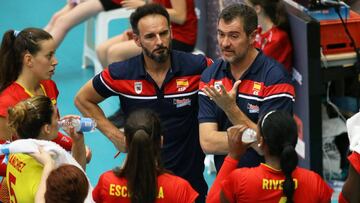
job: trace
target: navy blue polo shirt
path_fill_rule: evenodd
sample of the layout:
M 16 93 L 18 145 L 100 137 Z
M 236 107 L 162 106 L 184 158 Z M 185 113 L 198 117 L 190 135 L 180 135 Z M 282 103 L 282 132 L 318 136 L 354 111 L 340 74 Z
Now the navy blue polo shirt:
M 203 177 L 204 163 L 204 154 L 200 146 L 199 139 L 199 133 L 197 116 L 198 112 L 198 89 L 201 73 L 207 66 L 207 61 L 204 56 L 191 54 L 177 51 L 171 51 L 171 67 L 167 74 L 162 87 L 158 87 L 150 75 L 146 72 L 142 55 L 137 56 L 125 61 L 111 64 L 108 68 L 93 78 L 93 86 L 100 95 L 105 98 L 112 96 L 119 96 L 121 107 L 126 115 L 129 115 L 134 109 L 145 108 L 151 109 L 157 113 L 161 120 L 164 131 L 164 139 L 162 151 L 162 160 L 165 168 L 188 180 L 198 192 L 206 194 L 207 190 L 206 182 Z M 201 191 L 195 186 L 201 184 Z
M 236 100 L 238 106 L 247 117 L 256 123 L 261 116 L 272 110 L 280 109 L 292 113 L 294 100 L 294 88 L 291 82 L 291 77 L 281 64 L 274 60 L 266 56 L 260 51 L 254 61 L 246 72 L 240 77 L 241 83 L 238 89 Z M 233 125 L 222 110 L 200 90 L 206 85 L 213 85 L 216 89 L 219 84 L 223 84 L 228 92 L 231 90 L 235 81 L 231 73 L 230 64 L 220 58 L 210 67 L 203 72 L 201 76 L 199 98 L 199 113 L 198 118 L 200 123 L 218 123 L 218 131 L 224 131 Z M 250 167 L 259 165 L 263 158 L 256 153 L 251 147 L 240 161 L 240 166 Z M 215 155 L 214 159 L 217 170 L 219 170 L 223 162 L 225 155 Z

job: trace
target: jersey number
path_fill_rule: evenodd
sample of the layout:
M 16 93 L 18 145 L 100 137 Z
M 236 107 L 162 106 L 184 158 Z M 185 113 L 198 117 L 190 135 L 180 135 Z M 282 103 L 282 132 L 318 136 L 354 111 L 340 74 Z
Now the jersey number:
M 12 186 L 16 184 L 16 178 L 13 174 L 9 173 L 8 176 L 9 174 L 9 181 L 10 181 L 9 185 L 10 191 L 9 190 L 10 195 L 10 199 L 11 203 L 17 203 L 17 202 L 14 190 L 13 190 Z

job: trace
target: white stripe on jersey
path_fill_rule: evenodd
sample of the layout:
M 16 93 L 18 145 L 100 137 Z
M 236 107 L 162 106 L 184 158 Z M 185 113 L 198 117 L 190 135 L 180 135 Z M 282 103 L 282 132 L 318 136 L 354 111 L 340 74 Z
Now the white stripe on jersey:
M 128 98 L 133 99 L 139 99 L 146 100 L 157 99 L 157 96 L 135 96 L 126 94 L 119 92 L 118 92 L 114 90 L 106 84 L 101 75 L 100 76 L 101 81 L 106 87 L 106 88 L 116 94 L 121 95 Z M 170 95 L 165 95 L 164 98 L 169 98 L 184 97 L 192 95 L 197 93 L 198 91 L 199 90 L 194 90 L 196 91 L 186 93 Z
M 199 90 L 194 90 L 196 91 L 185 93 L 179 94 L 169 95 L 165 95 L 164 98 L 169 98 L 182 97 L 189 96 L 195 94 L 197 94 Z
M 284 97 L 288 97 L 289 98 L 294 102 L 295 100 L 293 96 L 285 93 L 281 93 L 283 94 L 277 94 L 269 96 L 264 98 L 260 98 L 252 96 L 245 95 L 241 94 L 238 95 L 238 97 L 252 100 L 261 101 L 261 102 L 264 101 L 276 98 Z

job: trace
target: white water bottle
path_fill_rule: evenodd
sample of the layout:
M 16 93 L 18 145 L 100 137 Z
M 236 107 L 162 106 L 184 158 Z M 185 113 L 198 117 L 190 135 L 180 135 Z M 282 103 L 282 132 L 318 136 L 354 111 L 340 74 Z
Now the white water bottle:
M 71 126 L 73 126 L 74 127 L 76 132 L 91 132 L 95 130 L 96 126 L 96 122 L 94 119 L 90 118 L 83 117 L 81 118 L 71 118 L 65 119 L 58 121 L 58 126 L 64 130 L 66 130 Z
M 242 137 L 242 142 L 245 143 L 251 143 L 256 141 L 257 139 L 256 135 L 257 135 L 255 130 L 251 129 L 252 128 L 248 128 L 243 132 Z

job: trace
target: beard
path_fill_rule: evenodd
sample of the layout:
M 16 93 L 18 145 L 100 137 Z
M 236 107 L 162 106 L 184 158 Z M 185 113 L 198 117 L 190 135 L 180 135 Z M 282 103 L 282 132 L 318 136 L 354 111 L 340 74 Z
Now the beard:
M 225 56 L 223 53 L 222 56 L 223 60 L 224 60 L 231 64 L 238 64 L 245 60 L 246 56 L 247 57 L 249 49 L 251 48 L 248 46 L 246 51 L 244 52 L 240 52 L 242 53 L 237 52 L 234 50 L 227 49 L 225 48 L 221 49 L 221 51 L 222 53 L 226 51 L 230 51 L 234 53 L 233 54 L 232 56 Z
M 166 62 L 166 61 L 169 57 L 171 48 L 171 44 L 169 44 L 169 47 L 161 46 L 158 47 L 153 51 L 152 52 L 148 49 L 143 46 L 142 47 L 146 56 L 147 56 L 158 63 L 162 63 Z M 155 53 L 160 50 L 162 51 L 159 53 Z

